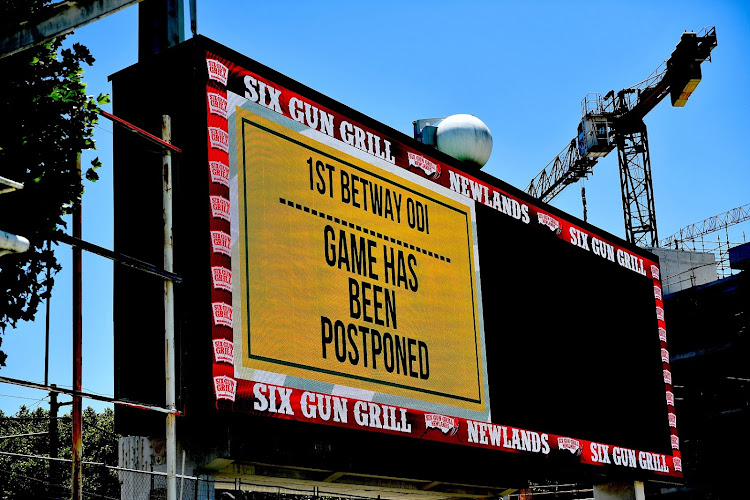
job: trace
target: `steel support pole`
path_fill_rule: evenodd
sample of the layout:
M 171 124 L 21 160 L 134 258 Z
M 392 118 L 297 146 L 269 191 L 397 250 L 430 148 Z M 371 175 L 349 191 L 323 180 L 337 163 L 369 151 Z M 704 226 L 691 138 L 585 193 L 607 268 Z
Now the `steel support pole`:
M 176 407 L 175 372 L 174 292 L 174 281 L 165 279 L 164 284 L 165 358 L 166 403 L 168 409 L 174 411 Z M 164 270 L 173 273 L 173 260 L 172 203 L 172 180 L 171 153 L 170 149 L 165 149 L 163 157 L 163 210 L 164 232 L 163 236 L 164 246 Z M 177 490 L 176 473 L 177 469 L 176 430 L 176 417 L 175 413 L 169 413 L 166 420 L 166 455 L 167 477 L 167 500 L 177 500 Z M 171 143 L 171 118 L 167 115 L 162 115 L 162 140 Z
M 59 408 L 58 397 L 58 393 L 53 391 L 49 391 L 50 401 L 48 436 L 49 447 L 48 452 L 50 458 L 54 459 L 58 458 L 59 441 L 58 432 L 58 412 Z M 53 497 L 53 490 L 54 486 L 58 485 L 58 466 L 55 460 L 50 460 L 48 464 L 48 483 L 47 492 L 49 497 Z
M 72 500 L 82 500 L 82 398 L 79 393 L 82 389 L 82 252 L 80 248 L 72 248 L 73 264 L 73 388 L 74 392 L 72 406 L 72 461 L 71 494 Z M 73 215 L 73 236 L 81 239 L 81 211 L 82 199 L 74 204 Z M 81 157 L 79 152 L 77 159 L 79 175 L 81 171 Z
M 49 294 L 46 299 L 45 332 L 45 353 L 44 376 L 44 385 L 48 385 L 49 381 L 48 379 L 49 367 L 49 346 L 50 324 L 51 294 Z M 50 266 L 48 263 L 46 270 L 46 275 L 47 291 L 49 290 L 51 278 L 51 273 Z M 47 239 L 47 251 L 51 253 L 51 240 Z

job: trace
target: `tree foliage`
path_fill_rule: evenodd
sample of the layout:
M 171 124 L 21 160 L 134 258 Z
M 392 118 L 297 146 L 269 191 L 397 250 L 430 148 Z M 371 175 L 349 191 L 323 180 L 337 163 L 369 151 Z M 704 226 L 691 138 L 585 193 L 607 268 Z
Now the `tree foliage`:
M 23 405 L 14 416 L 6 416 L 0 411 L 0 437 L 15 436 L 26 434 L 32 435 L 0 439 L 0 464 L 0 500 L 17 500 L 27 498 L 59 498 L 68 496 L 70 491 L 72 427 L 70 417 L 66 415 L 57 420 L 57 457 L 67 461 L 52 461 L 34 457 L 49 457 L 52 453 L 50 435 L 51 423 L 49 411 L 39 408 L 32 411 Z M 118 436 L 114 432 L 114 413 L 110 408 L 99 414 L 89 406 L 82 413 L 82 424 L 83 461 L 116 466 L 118 458 Z M 120 498 L 120 487 L 116 472 L 101 466 L 85 465 L 83 472 L 83 491 L 105 497 Z
M 48 297 L 54 282 L 53 274 L 61 268 L 52 249 L 45 248 L 45 241 L 51 232 L 66 225 L 63 218 L 80 199 L 83 190 L 81 180 L 80 151 L 94 148 L 93 127 L 98 118 L 98 106 L 109 101 L 107 95 L 95 97 L 86 95 L 82 64 L 92 65 L 94 60 L 86 46 L 76 43 L 69 48 L 63 48 L 63 36 L 0 60 L 0 176 L 24 183 L 24 189 L 0 195 L 0 230 L 29 238 L 30 248 L 26 253 L 0 256 L 0 294 L 7 300 L 0 300 L 0 335 L 19 321 L 33 320 L 41 301 Z M 13 33 L 23 21 L 33 21 L 38 14 L 49 8 L 49 0 L 0 0 L 0 33 Z M 95 169 L 101 165 L 97 158 L 85 175 L 90 180 L 97 180 Z M 0 349 L 0 366 L 5 366 L 6 355 Z M 50 278 L 45 274 L 48 267 L 51 272 Z

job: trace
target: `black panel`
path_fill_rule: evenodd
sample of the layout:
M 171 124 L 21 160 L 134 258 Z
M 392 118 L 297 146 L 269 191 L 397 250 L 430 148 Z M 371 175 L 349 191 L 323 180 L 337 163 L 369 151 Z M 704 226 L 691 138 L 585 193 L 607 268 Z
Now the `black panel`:
M 671 454 L 666 403 L 652 280 L 550 235 L 548 227 L 526 225 L 484 206 L 477 206 L 478 234 L 492 418 L 497 423 L 633 448 Z

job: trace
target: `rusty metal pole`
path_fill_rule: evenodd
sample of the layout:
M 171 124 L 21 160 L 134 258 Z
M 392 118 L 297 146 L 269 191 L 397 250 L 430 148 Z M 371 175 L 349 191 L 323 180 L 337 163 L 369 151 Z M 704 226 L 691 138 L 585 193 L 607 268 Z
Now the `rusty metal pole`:
M 82 252 L 80 248 L 74 247 L 72 251 L 73 259 L 73 390 L 74 391 L 72 407 L 72 461 L 71 494 L 72 500 L 82 500 L 82 398 L 74 392 L 82 391 Z M 73 207 L 73 236 L 81 239 L 81 199 Z M 79 152 L 77 159 L 78 172 L 81 173 L 81 156 Z
M 168 279 L 164 281 L 165 357 L 166 407 L 172 411 L 176 410 L 175 367 L 174 298 L 174 282 Z M 163 157 L 163 202 L 164 240 L 164 271 L 173 272 L 172 192 L 172 182 L 171 151 L 166 148 Z M 166 457 L 167 479 L 167 500 L 177 500 L 177 489 L 176 472 L 177 468 L 176 431 L 176 413 L 169 413 L 166 420 Z M 162 115 L 162 140 L 171 144 L 171 119 L 169 115 Z

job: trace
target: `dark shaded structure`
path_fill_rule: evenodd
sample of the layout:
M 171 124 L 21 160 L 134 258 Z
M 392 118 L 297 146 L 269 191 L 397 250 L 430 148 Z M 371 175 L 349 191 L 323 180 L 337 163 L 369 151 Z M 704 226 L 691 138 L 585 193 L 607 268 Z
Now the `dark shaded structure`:
M 669 498 L 706 499 L 737 498 L 738 493 L 746 490 L 744 474 L 750 464 L 746 451 L 750 445 L 750 362 L 750 275 L 745 271 L 737 275 L 669 295 L 665 299 L 671 359 L 675 384 L 676 409 L 681 437 L 681 447 L 686 484 L 679 488 L 666 488 L 662 490 Z

